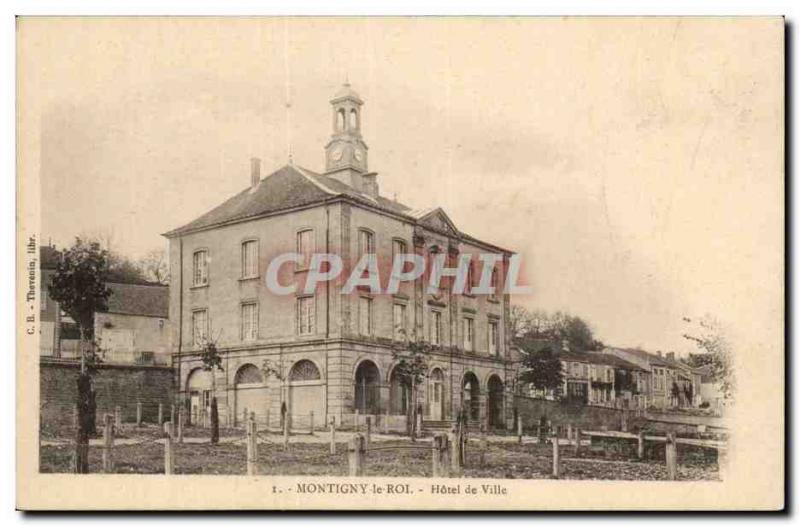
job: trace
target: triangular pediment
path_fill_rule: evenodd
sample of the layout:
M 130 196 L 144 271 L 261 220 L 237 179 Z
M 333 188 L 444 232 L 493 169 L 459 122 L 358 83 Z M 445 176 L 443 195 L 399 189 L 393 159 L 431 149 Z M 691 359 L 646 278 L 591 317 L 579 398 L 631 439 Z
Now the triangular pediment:
M 452 221 L 441 208 L 436 208 L 432 210 L 420 212 L 417 221 L 418 224 L 433 231 L 452 236 L 458 236 L 459 232 Z

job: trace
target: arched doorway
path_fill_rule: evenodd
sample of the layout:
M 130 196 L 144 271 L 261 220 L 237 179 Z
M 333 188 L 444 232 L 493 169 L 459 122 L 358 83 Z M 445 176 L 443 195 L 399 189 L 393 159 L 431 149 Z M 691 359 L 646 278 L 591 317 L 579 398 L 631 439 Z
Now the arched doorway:
M 210 407 L 211 381 L 210 373 L 199 367 L 190 371 L 186 383 L 186 392 L 188 400 L 188 423 L 192 425 L 202 424 L 208 407 Z
M 471 372 L 467 372 L 464 376 L 462 384 L 462 410 L 469 421 L 479 421 L 480 417 L 480 384 L 475 374 Z
M 444 375 L 441 369 L 436 368 L 430 373 L 429 380 L 429 387 L 427 391 L 430 419 L 436 421 L 444 419 Z
M 391 371 L 389 383 L 390 383 L 389 395 L 390 399 L 390 413 L 396 415 L 407 415 L 409 408 L 408 404 L 410 399 L 409 387 L 402 382 L 396 368 Z
M 240 367 L 235 374 L 234 383 L 234 403 L 233 408 L 234 414 L 233 425 L 242 425 L 245 421 L 244 411 L 247 410 L 248 414 L 255 413 L 257 419 L 265 418 L 268 405 L 268 395 L 261 371 L 254 364 L 245 364 Z
M 488 413 L 487 418 L 489 427 L 494 428 L 505 428 L 504 415 L 504 388 L 502 380 L 496 375 L 492 375 L 489 379 L 488 384 L 488 404 L 487 409 Z
M 289 410 L 291 414 L 291 424 L 302 429 L 311 425 L 311 413 L 314 413 L 314 427 L 324 426 L 326 417 L 325 410 L 325 397 L 324 384 L 319 369 L 313 361 L 307 359 L 303 359 L 296 362 L 292 367 L 289 374 Z
M 354 409 L 358 410 L 361 414 L 380 414 L 380 375 L 379 370 L 375 363 L 369 360 L 364 360 L 357 368 L 355 374 L 355 405 Z

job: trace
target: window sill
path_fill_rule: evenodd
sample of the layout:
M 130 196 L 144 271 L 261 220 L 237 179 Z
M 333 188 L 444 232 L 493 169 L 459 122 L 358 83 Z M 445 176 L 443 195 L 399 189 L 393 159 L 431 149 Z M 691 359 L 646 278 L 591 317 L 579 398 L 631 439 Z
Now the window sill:
M 260 276 L 256 275 L 252 275 L 254 276 L 247 276 L 238 278 L 238 281 L 241 282 L 258 280 Z
M 194 290 L 199 289 L 208 288 L 209 284 L 207 283 L 203 284 L 198 284 L 192 285 L 188 288 L 191 290 Z

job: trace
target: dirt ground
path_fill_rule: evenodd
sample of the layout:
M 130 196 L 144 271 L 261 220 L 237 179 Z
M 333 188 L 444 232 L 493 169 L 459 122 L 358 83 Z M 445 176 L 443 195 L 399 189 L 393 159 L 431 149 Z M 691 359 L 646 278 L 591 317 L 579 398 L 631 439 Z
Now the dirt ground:
M 336 455 L 330 455 L 327 433 L 320 433 L 316 441 L 311 437 L 293 437 L 288 450 L 284 449 L 281 437 L 276 434 L 261 434 L 258 447 L 258 473 L 264 475 L 315 475 L 346 476 L 348 472 L 347 446 L 344 435 L 338 445 Z M 551 445 L 490 439 L 483 450 L 477 441 L 471 441 L 468 447 L 464 477 L 536 479 L 550 478 L 552 470 L 552 449 Z M 662 456 L 653 450 L 651 460 L 639 461 L 599 448 L 584 447 L 579 457 L 575 456 L 572 446 L 561 446 L 561 479 L 666 480 L 667 475 Z M 246 474 L 246 444 L 240 430 L 221 431 L 224 441 L 215 446 L 205 443 L 174 444 L 176 474 Z M 378 450 L 368 451 L 366 458 L 366 476 L 426 477 L 432 476 L 432 452 L 410 449 L 383 449 L 389 446 L 409 446 L 409 440 L 404 437 L 382 437 L 371 445 Z M 113 451 L 115 473 L 159 474 L 164 470 L 164 444 L 157 442 L 161 435 L 155 426 L 143 429 L 123 429 Z M 679 452 L 678 479 L 683 480 L 717 480 L 719 475 L 716 463 L 716 455 L 688 448 Z M 63 437 L 48 437 L 56 442 L 40 447 L 40 471 L 44 473 L 62 473 L 69 472 L 74 447 Z M 102 448 L 92 444 L 90 451 L 90 472 L 100 474 L 102 465 Z M 186 437 L 203 438 L 208 436 L 208 429 L 188 428 Z M 134 439 L 135 444 L 124 444 Z

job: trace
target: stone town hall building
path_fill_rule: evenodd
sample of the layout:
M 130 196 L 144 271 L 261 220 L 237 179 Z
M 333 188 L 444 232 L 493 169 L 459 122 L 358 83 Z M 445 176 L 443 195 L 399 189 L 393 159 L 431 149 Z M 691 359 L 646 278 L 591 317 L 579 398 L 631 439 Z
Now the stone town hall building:
M 172 280 L 169 317 L 173 324 L 173 353 L 180 383 L 180 395 L 193 415 L 202 414 L 209 403 L 212 384 L 216 387 L 221 422 L 239 423 L 245 409 L 276 426 L 284 407 L 291 413 L 293 425 L 301 426 L 312 410 L 318 427 L 335 418 L 338 425 L 352 425 L 354 413 L 377 415 L 401 428 L 410 398 L 394 373 L 393 347 L 407 334 L 415 334 L 433 344 L 426 381 L 419 390 L 417 403 L 427 422 L 453 420 L 460 410 L 491 427 L 504 427 L 510 415 L 509 387 L 512 373 L 509 357 L 509 296 L 502 293 L 510 252 L 459 231 L 442 209 L 414 210 L 379 194 L 377 174 L 368 169 L 368 150 L 361 133 L 362 98 L 346 84 L 332 99 L 333 134 L 325 149 L 325 172 L 320 174 L 290 163 L 262 179 L 257 158 L 252 161 L 250 186 L 190 223 L 167 233 Z M 380 261 L 390 261 L 392 254 L 414 252 L 425 257 L 446 252 L 454 264 L 458 253 L 500 253 L 503 262 L 491 279 L 499 292 L 492 296 L 453 293 L 443 288 L 429 295 L 422 279 L 402 284 L 396 294 L 372 294 L 359 288 L 350 294 L 339 294 L 347 275 L 319 286 L 314 294 L 276 295 L 267 289 L 264 276 L 271 258 L 286 252 L 339 254 L 347 272 L 365 251 L 375 253 Z M 224 370 L 216 372 L 214 380 L 202 368 L 198 348 L 205 338 L 215 340 L 222 356 Z M 309 266 L 290 262 L 287 279 L 301 281 Z M 266 373 L 266 363 L 277 373 Z

